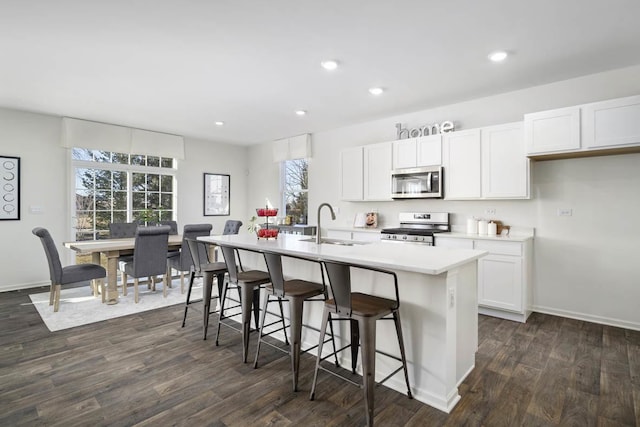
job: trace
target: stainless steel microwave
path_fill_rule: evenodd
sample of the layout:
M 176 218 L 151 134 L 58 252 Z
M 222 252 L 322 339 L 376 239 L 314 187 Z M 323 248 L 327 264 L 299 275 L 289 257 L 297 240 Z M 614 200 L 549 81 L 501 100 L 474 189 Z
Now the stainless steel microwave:
M 428 167 L 397 169 L 392 171 L 391 179 L 392 181 L 392 198 L 397 199 L 426 198 L 443 198 L 443 169 L 440 165 L 435 167 Z

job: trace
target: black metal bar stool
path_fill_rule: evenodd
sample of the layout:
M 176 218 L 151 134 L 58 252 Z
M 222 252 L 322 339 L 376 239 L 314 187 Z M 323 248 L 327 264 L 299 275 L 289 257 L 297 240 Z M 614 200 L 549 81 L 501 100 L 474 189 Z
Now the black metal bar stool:
M 211 305 L 213 281 L 214 277 L 217 279 L 218 294 L 212 298 L 221 300 L 220 307 L 223 307 L 222 301 L 225 295 L 223 293 L 223 284 L 227 270 L 225 262 L 210 262 L 209 257 L 209 245 L 205 242 L 190 238 L 183 239 L 187 244 L 189 252 L 193 262 L 185 305 L 184 315 L 182 325 L 183 328 L 186 322 L 187 312 L 191 304 L 199 302 L 203 302 L 203 339 L 207 339 L 207 333 L 210 314 L 217 311 L 211 311 Z M 191 300 L 191 295 L 194 279 L 196 277 L 203 277 L 203 298 L 200 300 Z
M 290 354 L 293 377 L 293 390 L 298 392 L 298 385 L 300 354 L 318 347 L 316 346 L 301 351 L 301 343 L 304 301 L 327 301 L 327 291 L 324 272 L 322 265 L 319 261 L 311 260 L 291 255 L 285 257 L 297 259 L 318 264 L 322 282 L 320 283 L 297 279 L 289 280 L 284 279 L 282 264 L 282 255 L 276 253 L 263 251 L 271 283 L 265 287 L 267 294 L 263 303 L 254 368 L 258 367 L 259 354 L 261 342 Z M 263 329 L 279 322 L 275 322 L 265 325 L 265 319 L 269 302 L 278 302 L 282 313 L 282 300 L 289 302 L 290 314 L 290 326 L 291 344 L 289 351 L 271 344 L 262 338 L 282 330 L 285 336 L 285 344 L 287 344 L 286 326 L 283 319 L 281 328 L 265 333 Z M 332 326 L 330 339 L 333 344 L 334 354 L 336 351 Z M 337 353 L 335 365 L 338 366 Z
M 397 276 L 394 272 L 373 267 L 336 262 L 324 261 L 332 292 L 334 298 L 325 302 L 316 365 L 310 399 L 314 399 L 318 373 L 321 370 L 331 373 L 363 388 L 365 400 L 366 420 L 368 426 L 373 426 L 375 373 L 375 354 L 379 353 L 399 361 L 403 364 L 378 383 L 381 384 L 403 369 L 407 388 L 407 396 L 412 398 L 409 382 L 399 309 L 399 297 Z M 362 352 L 362 367 L 363 375 L 362 384 L 358 384 L 338 374 L 323 367 L 320 363 L 332 355 L 322 357 L 322 347 L 326 330 L 327 324 L 335 320 L 349 320 L 352 326 L 351 334 L 352 342 L 338 350 L 338 353 L 351 347 L 352 352 L 352 368 L 355 373 L 358 341 L 361 340 Z M 395 289 L 395 300 L 375 296 L 351 291 L 351 268 L 367 270 L 392 276 Z M 394 320 L 401 357 L 396 356 L 376 350 L 376 320 Z M 332 319 L 331 313 L 336 315 L 338 319 Z
M 243 343 L 243 352 L 242 359 L 245 364 L 247 361 L 250 329 L 251 311 L 252 305 L 254 308 L 254 315 L 256 318 L 256 330 L 258 329 L 257 314 L 259 309 L 260 287 L 265 284 L 270 282 L 270 278 L 267 272 L 259 270 L 243 270 L 242 266 L 238 267 L 236 263 L 236 247 L 225 245 L 219 245 L 222 251 L 229 277 L 224 283 L 222 293 L 223 297 L 225 295 L 229 284 L 237 286 L 240 290 L 242 323 L 241 328 Z M 218 313 L 218 324 L 216 336 L 216 346 L 218 344 L 221 322 L 224 317 L 223 314 L 222 306 Z

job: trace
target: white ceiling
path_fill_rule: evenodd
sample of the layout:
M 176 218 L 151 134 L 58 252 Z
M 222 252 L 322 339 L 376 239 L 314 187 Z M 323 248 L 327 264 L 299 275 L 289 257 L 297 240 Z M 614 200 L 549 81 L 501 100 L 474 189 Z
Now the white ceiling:
M 230 143 L 251 144 L 386 117 L 640 63 L 640 1 L 636 0 L 414 0 L 172 0 L 0 0 L 0 106 L 98 121 Z M 513 53 L 504 64 L 489 63 L 486 54 L 499 48 Z M 318 65 L 324 59 L 337 59 L 342 66 L 331 74 Z M 367 92 L 371 86 L 382 86 L 387 92 L 376 98 Z M 298 108 L 309 111 L 303 118 L 293 114 Z M 220 119 L 226 123 L 222 128 L 213 124 Z

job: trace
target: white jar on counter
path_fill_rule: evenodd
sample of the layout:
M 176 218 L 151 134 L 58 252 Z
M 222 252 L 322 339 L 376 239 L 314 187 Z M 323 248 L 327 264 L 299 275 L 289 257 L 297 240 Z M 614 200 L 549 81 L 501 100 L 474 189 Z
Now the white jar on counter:
M 478 220 L 474 218 L 471 218 L 467 219 L 467 234 L 478 234 Z
M 488 222 L 485 220 L 482 220 L 478 221 L 478 234 L 481 235 L 487 235 L 488 233 Z
M 488 229 L 487 234 L 490 236 L 496 236 L 497 234 L 497 223 L 493 222 L 490 222 L 488 225 Z

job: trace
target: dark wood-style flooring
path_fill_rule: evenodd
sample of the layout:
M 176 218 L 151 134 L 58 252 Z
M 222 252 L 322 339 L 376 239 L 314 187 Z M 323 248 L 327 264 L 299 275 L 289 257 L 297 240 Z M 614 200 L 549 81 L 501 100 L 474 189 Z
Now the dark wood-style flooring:
M 291 392 L 289 357 L 263 345 L 260 369 L 241 363 L 240 334 L 224 327 L 219 348 L 212 340 L 202 341 L 199 312 L 192 310 L 185 329 L 180 327 L 182 307 L 176 306 L 52 333 L 47 330 L 28 298 L 28 290 L 0 293 L 0 426 L 132 426 L 360 426 L 364 424 L 362 393 L 358 388 L 326 374 L 320 376 L 316 400 L 312 402 L 308 399 L 314 360 L 310 354 L 302 357 L 300 393 Z M 376 389 L 376 426 L 640 426 L 640 332 L 534 313 L 526 325 L 481 315 L 479 325 L 479 347 L 475 369 L 460 388 L 462 398 L 451 414 L 446 414 L 382 386 Z M 256 347 L 252 338 L 251 352 Z

